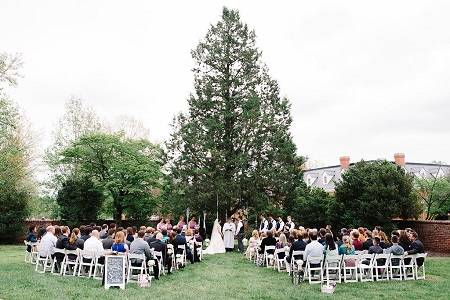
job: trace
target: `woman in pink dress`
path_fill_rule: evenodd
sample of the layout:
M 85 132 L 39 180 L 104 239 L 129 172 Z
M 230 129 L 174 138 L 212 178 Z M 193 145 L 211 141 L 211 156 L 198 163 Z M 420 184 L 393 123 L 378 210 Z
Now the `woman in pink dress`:
M 168 217 L 165 221 L 166 230 L 167 230 L 169 234 L 171 233 L 173 229 L 173 224 L 172 226 L 171 221 Z
M 157 231 L 162 232 L 162 230 L 166 229 L 166 226 L 164 218 L 161 218 L 159 223 L 157 225 Z
M 179 221 L 177 224 L 177 228 L 179 228 L 184 229 L 182 228 L 186 225 L 184 216 L 180 216 Z
M 194 217 L 192 217 L 188 224 L 188 229 L 190 229 L 195 230 L 193 229 L 197 228 L 198 224 L 197 226 L 196 218 Z

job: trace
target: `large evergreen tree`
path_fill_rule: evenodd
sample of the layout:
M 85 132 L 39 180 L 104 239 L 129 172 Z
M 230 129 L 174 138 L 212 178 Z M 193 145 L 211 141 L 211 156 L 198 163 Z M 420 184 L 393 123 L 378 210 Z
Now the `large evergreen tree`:
M 260 210 L 272 207 L 283 208 L 295 198 L 294 193 L 301 180 L 300 166 L 304 159 L 296 155 L 296 148 L 290 133 L 291 119 L 289 101 L 281 98 L 278 83 L 269 76 L 267 68 L 261 60 L 261 52 L 255 45 L 255 32 L 242 22 L 237 11 L 224 8 L 221 21 L 211 26 L 205 37 L 191 53 L 195 63 L 194 72 L 194 91 L 189 98 L 189 113 L 177 115 L 174 121 L 172 137 L 166 144 L 167 161 L 172 177 L 170 193 L 177 206 L 185 206 L 197 211 L 207 210 L 214 213 L 216 209 L 216 197 L 219 197 L 219 209 L 222 215 L 226 212 L 231 213 L 241 208 L 252 207 Z

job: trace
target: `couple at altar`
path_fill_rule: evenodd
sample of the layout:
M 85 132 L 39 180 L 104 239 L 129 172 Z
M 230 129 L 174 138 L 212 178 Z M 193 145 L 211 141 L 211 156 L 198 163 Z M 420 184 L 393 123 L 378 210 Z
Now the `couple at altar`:
M 211 234 L 210 242 L 209 246 L 205 249 L 204 253 L 209 254 L 217 254 L 221 253 L 230 252 L 234 250 L 234 242 L 235 236 L 238 241 L 238 251 L 243 252 L 244 248 L 243 244 L 244 232 L 244 228 L 243 223 L 241 217 L 238 217 L 236 224 L 230 217 L 224 225 L 222 229 L 218 219 L 215 220 L 213 228 Z

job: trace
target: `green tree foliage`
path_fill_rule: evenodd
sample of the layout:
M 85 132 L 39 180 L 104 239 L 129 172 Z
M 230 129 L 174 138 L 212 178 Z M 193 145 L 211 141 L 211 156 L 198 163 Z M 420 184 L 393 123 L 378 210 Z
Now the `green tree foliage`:
M 326 225 L 331 223 L 333 213 L 331 210 L 335 201 L 334 197 L 322 189 L 318 188 L 309 188 L 299 190 L 298 197 L 290 212 L 290 214 L 294 219 L 296 223 L 306 227 L 325 227 Z
M 427 219 L 434 219 L 438 217 L 445 216 L 450 212 L 450 178 L 440 177 L 442 178 L 436 177 L 432 179 L 420 178 L 415 178 L 415 186 L 417 194 L 424 205 Z
M 333 218 L 333 223 L 339 226 L 352 226 L 350 227 L 363 226 L 372 227 L 378 225 L 391 226 L 393 217 L 400 217 L 404 218 L 417 217 L 421 210 L 421 207 L 415 194 L 413 188 L 413 177 L 406 173 L 404 169 L 386 161 L 382 161 L 366 162 L 362 161 L 357 163 L 346 171 L 342 176 L 342 180 L 336 184 L 335 194 L 336 200 L 330 211 Z
M 167 164 L 173 179 L 170 183 L 171 195 L 182 196 L 183 202 L 179 202 L 175 196 L 176 206 L 190 207 L 191 211 L 216 211 L 216 196 L 220 197 L 219 211 L 222 216 L 243 207 L 260 207 L 266 209 L 272 207 L 284 207 L 295 198 L 295 191 L 302 179 L 300 167 L 304 159 L 296 155 L 296 148 L 289 130 L 291 125 L 290 106 L 288 99 L 280 99 L 278 83 L 269 76 L 267 67 L 261 62 L 261 53 L 255 45 L 255 32 L 242 22 L 237 11 L 224 8 L 221 21 L 211 26 L 204 38 L 192 52 L 192 56 L 195 62 L 194 72 L 194 91 L 189 98 L 189 112 L 178 116 L 174 119 L 172 136 L 166 144 Z
M 57 194 L 56 200 L 60 208 L 60 215 L 63 220 L 78 221 L 95 220 L 100 209 L 103 198 L 102 191 L 97 188 L 89 178 L 84 177 L 79 179 L 70 179 L 63 183 L 62 187 Z
M 18 72 L 21 62 L 16 56 L 11 56 L 4 54 L 0 54 L 0 206 L 3 210 L 0 214 L 0 241 L 11 242 L 15 237 L 17 233 L 23 230 L 23 226 L 22 222 L 27 216 L 29 212 L 29 204 L 30 198 L 35 194 L 35 187 L 31 168 L 32 156 L 31 145 L 28 143 L 30 139 L 24 123 L 19 114 L 17 108 L 4 92 L 4 87 L 9 86 L 15 86 L 17 82 Z
M 96 187 L 107 197 L 112 199 L 112 203 L 115 220 L 121 220 L 122 214 L 127 214 L 128 218 L 143 219 L 148 217 L 157 204 L 158 196 L 158 190 L 161 186 L 162 172 L 161 149 L 145 140 L 136 140 L 128 139 L 119 134 L 94 133 L 83 135 L 61 153 L 60 164 L 77 165 L 78 173 L 92 181 Z

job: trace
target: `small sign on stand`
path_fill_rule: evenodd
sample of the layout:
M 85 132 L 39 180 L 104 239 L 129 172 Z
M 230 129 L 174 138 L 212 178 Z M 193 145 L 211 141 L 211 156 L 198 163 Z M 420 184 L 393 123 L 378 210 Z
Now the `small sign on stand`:
M 109 289 L 111 287 L 118 287 L 125 290 L 126 275 L 125 277 L 126 261 L 126 255 L 106 255 L 105 258 L 105 289 Z

